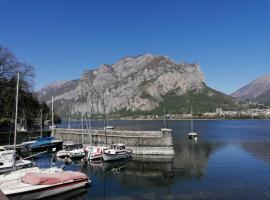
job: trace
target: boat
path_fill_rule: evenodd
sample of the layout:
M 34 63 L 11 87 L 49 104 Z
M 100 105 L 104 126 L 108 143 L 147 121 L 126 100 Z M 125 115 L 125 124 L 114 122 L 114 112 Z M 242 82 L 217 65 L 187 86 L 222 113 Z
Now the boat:
M 43 151 L 47 150 L 51 151 L 55 149 L 56 150 L 58 150 L 62 148 L 63 141 L 61 140 L 57 140 L 52 137 L 38 137 L 37 140 L 28 142 L 25 142 L 21 144 L 22 149 L 34 152 L 37 151 Z
M 195 131 L 194 133 L 193 126 L 193 116 L 192 112 L 193 114 L 192 109 L 192 105 L 191 108 L 191 131 L 192 132 L 188 133 L 188 137 L 191 139 L 197 140 L 198 136 L 198 135 Z
M 107 125 L 103 128 L 106 129 L 114 129 L 114 127 L 110 125 Z
M 30 167 L 34 164 L 32 162 L 28 160 L 20 159 L 16 160 L 14 164 L 14 160 L 14 154 L 17 153 L 13 150 L 6 150 L 5 148 L 1 147 L 0 148 L 0 173 L 4 173 L 24 168 Z
M 46 198 L 56 195 L 64 193 L 82 188 L 91 183 L 91 182 L 85 174 L 80 172 L 68 171 L 63 171 L 62 169 L 58 168 L 41 169 L 36 167 L 32 168 L 24 169 L 1 175 L 0 176 L 0 188 L 5 195 L 11 200 L 17 200 L 21 199 L 28 200 Z
M 172 132 L 172 129 L 168 128 L 168 116 L 166 115 L 165 108 L 164 108 L 163 123 L 163 128 L 161 128 L 161 130 L 163 133 L 166 132 Z
M 3 200 L 9 200 L 4 193 L 0 190 L 0 199 Z
M 102 146 L 90 146 L 90 147 L 86 149 L 88 153 L 87 157 L 89 161 L 90 160 L 101 159 L 103 157 L 103 153 L 105 149 L 108 149 L 108 147 Z
M 109 125 L 108 119 L 106 119 L 104 123 L 104 130 L 110 129 L 109 130 L 116 128 L 113 126 Z
M 51 126 L 50 128 L 52 132 L 52 137 L 43 137 L 42 135 L 42 131 L 40 137 L 36 138 L 38 139 L 34 141 L 25 142 L 21 144 L 22 149 L 34 152 L 37 151 L 43 151 L 47 150 L 49 151 L 60 150 L 62 147 L 64 141 L 62 140 L 58 140 L 54 139 L 53 134 L 54 136 L 54 129 L 57 127 L 54 125 L 54 121 L 53 102 L 53 96 L 52 99 L 52 113 Z M 42 126 L 41 125 L 41 130 L 42 130 Z
M 111 148 L 107 149 L 104 150 L 103 155 L 103 161 L 110 161 L 123 159 L 128 158 L 132 156 L 132 150 L 128 149 L 125 148 L 125 144 L 119 143 L 117 144 L 113 144 L 112 143 Z
M 74 150 L 69 150 L 69 157 L 72 158 L 84 158 L 86 155 L 85 151 L 83 150 L 85 149 L 72 149 Z
M 18 72 L 17 78 L 16 95 L 16 100 L 15 121 L 14 140 L 13 144 L 13 148 L 12 150 L 8 150 L 3 147 L 0 148 L 0 173 L 3 173 L 27 167 L 32 166 L 32 162 L 28 160 L 24 160 L 22 159 L 16 160 L 16 146 L 17 130 L 18 126 L 17 122 L 18 118 L 18 105 L 19 79 L 20 76 Z
M 64 149 L 62 150 L 61 150 L 56 153 L 56 157 L 60 158 L 64 158 L 69 157 L 70 153 L 69 150 Z

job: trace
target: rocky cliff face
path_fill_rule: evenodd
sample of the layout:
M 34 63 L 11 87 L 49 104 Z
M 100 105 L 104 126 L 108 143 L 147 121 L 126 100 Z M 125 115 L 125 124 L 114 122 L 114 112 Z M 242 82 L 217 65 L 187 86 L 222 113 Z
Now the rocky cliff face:
M 241 100 L 254 101 L 260 103 L 265 103 L 265 100 L 270 99 L 270 75 L 264 75 L 264 76 L 257 78 L 259 79 L 254 80 L 245 86 L 236 91 L 237 92 L 232 93 L 232 96 L 236 98 Z
M 175 63 L 165 56 L 158 56 L 150 54 L 134 57 L 126 57 L 111 65 L 100 65 L 97 69 L 84 71 L 81 78 L 77 80 L 62 82 L 48 86 L 38 92 L 38 98 L 49 103 L 52 95 L 54 95 L 57 112 L 62 116 L 68 113 L 68 107 L 70 103 L 72 114 L 81 113 L 112 113 L 120 110 L 141 111 L 149 111 L 154 109 L 159 106 L 159 103 L 163 101 L 163 97 L 168 94 L 173 93 L 177 95 L 184 95 L 188 91 L 199 92 L 205 88 L 204 77 L 198 64 L 179 63 Z

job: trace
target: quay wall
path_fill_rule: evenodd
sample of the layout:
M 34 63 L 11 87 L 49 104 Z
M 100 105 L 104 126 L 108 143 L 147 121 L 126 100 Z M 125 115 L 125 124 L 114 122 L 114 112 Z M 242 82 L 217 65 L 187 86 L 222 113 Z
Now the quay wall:
M 56 128 L 54 131 L 54 137 L 68 142 L 81 143 L 88 145 L 93 144 L 91 145 L 108 146 L 113 143 L 124 143 L 126 146 L 126 148 L 132 149 L 134 154 L 142 155 L 146 154 L 155 155 L 173 155 L 174 153 L 173 144 L 172 139 L 171 132 L 154 131 L 138 131 L 116 130 L 106 130 L 106 132 L 103 130 L 93 130 L 89 131 L 78 129 L 70 129 Z

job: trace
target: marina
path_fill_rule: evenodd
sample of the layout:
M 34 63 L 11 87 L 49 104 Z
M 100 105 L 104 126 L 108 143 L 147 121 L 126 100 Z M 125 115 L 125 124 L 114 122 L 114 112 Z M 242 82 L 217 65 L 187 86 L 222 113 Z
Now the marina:
M 71 160 L 68 162 L 62 159 L 57 159 L 54 153 L 49 153 L 41 154 L 30 159 L 38 166 L 45 169 L 54 166 L 64 168 L 64 170 L 80 171 L 86 174 L 92 182 L 90 187 L 75 196 L 71 193 L 70 195 L 75 198 L 83 200 L 94 199 L 116 199 L 120 198 L 127 199 L 179 199 L 186 198 L 199 199 L 203 198 L 208 199 L 254 199 L 254 197 L 261 199 L 265 199 L 270 194 L 266 188 L 270 186 L 269 155 L 268 156 L 269 149 L 270 137 L 269 132 L 270 128 L 268 120 L 235 120 L 231 121 L 225 120 L 196 120 L 196 129 L 200 134 L 199 140 L 189 140 L 186 133 L 190 131 L 190 121 L 178 120 L 170 120 L 170 126 L 173 130 L 172 137 L 174 152 L 173 158 L 165 155 L 157 157 L 155 155 L 137 154 L 132 156 L 132 158 L 109 162 L 104 162 L 100 159 L 83 162 L 80 160 Z M 125 120 L 113 120 L 111 123 L 115 126 L 117 130 L 139 130 L 144 131 L 159 130 L 161 121 L 155 120 Z M 102 121 L 94 120 L 93 125 L 94 129 L 103 129 Z M 59 127 L 65 127 L 67 123 L 63 122 Z M 66 199 L 72 198 L 65 196 Z M 72 122 L 75 124 L 80 122 Z

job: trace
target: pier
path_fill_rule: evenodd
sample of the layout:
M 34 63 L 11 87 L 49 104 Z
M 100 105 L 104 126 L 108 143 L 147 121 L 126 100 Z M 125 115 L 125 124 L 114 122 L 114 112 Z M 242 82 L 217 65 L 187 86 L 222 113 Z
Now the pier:
M 171 132 L 153 131 L 138 131 L 116 130 L 106 130 L 106 134 L 102 129 L 89 130 L 75 129 L 70 129 L 56 128 L 54 131 L 54 136 L 56 139 L 60 139 L 67 142 L 82 143 L 85 145 L 90 145 L 109 146 L 113 143 L 124 143 L 128 149 L 132 149 L 133 154 L 142 157 L 148 155 L 156 157 L 173 157 L 174 153 L 172 138 Z

